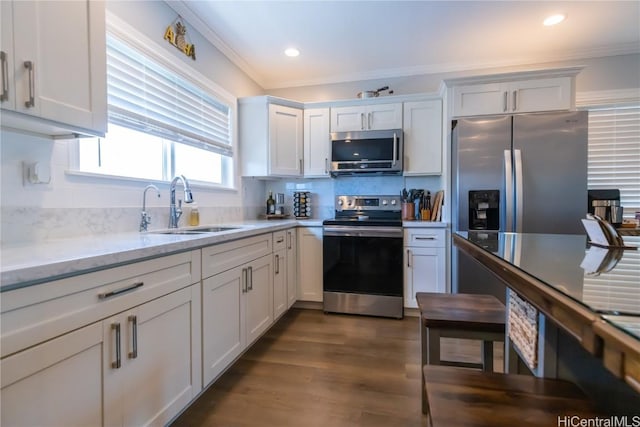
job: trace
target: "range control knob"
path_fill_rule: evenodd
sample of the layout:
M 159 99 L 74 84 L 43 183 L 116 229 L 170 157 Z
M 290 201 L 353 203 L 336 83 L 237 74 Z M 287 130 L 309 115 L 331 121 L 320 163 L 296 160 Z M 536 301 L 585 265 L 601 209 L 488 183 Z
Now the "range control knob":
M 342 206 L 344 203 L 345 202 L 341 199 L 338 200 L 338 205 Z
M 394 205 L 394 207 L 397 203 L 395 199 L 393 200 L 391 200 L 391 205 Z
M 382 205 L 385 206 L 387 206 L 388 202 L 386 199 L 383 199 L 382 201 Z

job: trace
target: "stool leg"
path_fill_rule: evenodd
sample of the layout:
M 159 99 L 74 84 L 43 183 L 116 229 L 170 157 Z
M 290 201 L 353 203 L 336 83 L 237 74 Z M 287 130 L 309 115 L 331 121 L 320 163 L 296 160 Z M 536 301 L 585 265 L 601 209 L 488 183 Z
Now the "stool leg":
M 427 356 L 427 364 L 432 365 L 440 365 L 440 331 L 436 329 L 432 328 L 426 328 L 428 338 L 427 342 L 428 347 Z
M 493 372 L 493 341 L 482 341 L 482 359 L 483 371 L 488 372 Z

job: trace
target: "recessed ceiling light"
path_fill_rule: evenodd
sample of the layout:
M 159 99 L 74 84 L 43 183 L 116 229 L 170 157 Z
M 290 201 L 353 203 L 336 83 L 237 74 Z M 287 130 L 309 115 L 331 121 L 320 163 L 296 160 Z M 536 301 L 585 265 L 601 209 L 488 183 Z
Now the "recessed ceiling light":
M 566 15 L 564 14 L 557 14 L 547 17 L 543 22 L 544 26 L 552 26 L 558 24 L 566 19 Z
M 300 52 L 298 49 L 294 48 L 289 48 L 284 51 L 285 55 L 291 57 L 295 57 L 299 56 Z

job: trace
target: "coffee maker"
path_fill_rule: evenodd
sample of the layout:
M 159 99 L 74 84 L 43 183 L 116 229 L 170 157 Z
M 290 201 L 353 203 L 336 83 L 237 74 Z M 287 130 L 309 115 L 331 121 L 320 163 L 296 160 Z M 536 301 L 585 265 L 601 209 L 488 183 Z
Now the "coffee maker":
M 622 224 L 623 208 L 620 204 L 620 193 L 618 189 L 599 189 L 597 190 L 588 190 L 588 212 L 599 217 L 615 226 L 619 226 Z

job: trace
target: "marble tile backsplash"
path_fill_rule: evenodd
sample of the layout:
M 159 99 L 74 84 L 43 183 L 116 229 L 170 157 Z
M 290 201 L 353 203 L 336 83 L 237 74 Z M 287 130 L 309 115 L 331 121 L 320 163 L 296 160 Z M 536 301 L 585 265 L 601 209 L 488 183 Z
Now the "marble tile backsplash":
M 1 217 L 0 242 L 4 245 L 8 245 L 84 236 L 97 236 L 138 231 L 140 216 L 140 208 L 63 208 L 8 207 L 3 206 L 0 212 Z M 218 224 L 244 220 L 256 219 L 262 211 L 262 207 L 199 207 L 201 224 Z M 152 207 L 147 210 L 153 218 L 148 230 L 167 228 L 168 222 L 168 207 Z M 187 216 L 189 212 L 185 207 L 185 212 L 180 221 L 180 226 L 186 225 Z

